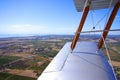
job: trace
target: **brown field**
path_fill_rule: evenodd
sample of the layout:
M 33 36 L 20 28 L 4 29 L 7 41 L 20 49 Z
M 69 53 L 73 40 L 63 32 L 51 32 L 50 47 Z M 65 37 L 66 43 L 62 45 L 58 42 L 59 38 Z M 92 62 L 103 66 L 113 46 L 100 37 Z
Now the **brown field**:
M 21 54 L 23 53 L 19 54 L 21 53 L 17 53 L 15 54 L 9 54 L 12 56 L 16 56 L 24 58 L 29 58 L 27 57 L 32 56 L 32 54 Z
M 37 78 L 36 73 L 35 74 L 33 70 L 23 70 L 13 69 L 9 69 L 7 70 L 8 72 L 9 73 L 17 75 L 25 76 L 30 77 Z
M 112 61 L 112 65 L 115 66 L 120 67 L 120 62 L 116 61 Z

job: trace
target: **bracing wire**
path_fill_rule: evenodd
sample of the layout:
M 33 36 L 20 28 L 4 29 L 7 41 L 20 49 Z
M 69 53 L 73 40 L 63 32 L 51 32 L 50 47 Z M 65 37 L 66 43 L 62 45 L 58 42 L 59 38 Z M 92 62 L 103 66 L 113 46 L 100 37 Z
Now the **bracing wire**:
M 91 14 L 93 27 L 91 31 L 93 31 L 95 30 L 94 19 L 93 12 L 91 10 Z M 96 35 L 94 31 L 94 37 L 95 39 L 96 37 L 95 34 Z
M 110 64 L 115 78 L 115 80 L 117 80 L 117 79 L 113 66 L 109 52 L 105 41 L 102 35 L 101 36 L 103 40 L 106 51 L 109 61 Z M 109 7 L 108 8 L 108 12 L 107 13 L 109 14 L 110 12 L 110 8 L 112 4 L 113 1 L 111 0 L 110 3 Z M 108 19 L 109 16 L 110 15 L 108 15 L 107 15 L 104 27 L 106 26 Z
M 94 27 L 98 25 L 100 30 L 101 30 L 101 28 L 99 24 L 103 19 L 104 18 L 106 17 L 104 16 L 107 16 L 106 19 L 104 27 L 105 27 L 105 26 L 107 23 L 109 15 L 106 14 L 109 14 L 110 12 L 110 8 L 112 4 L 113 1 L 111 0 L 109 5 L 107 13 L 98 21 L 96 25 L 94 25 Z M 109 61 L 110 64 L 115 78 L 115 80 L 117 80 L 117 78 L 115 72 L 113 68 L 113 66 L 110 55 L 109 56 L 109 52 L 107 46 L 103 37 L 101 33 L 101 36 L 103 40 L 106 50 Z M 95 13 L 94 9 L 93 12 Z M 98 17 L 96 16 L 95 14 L 96 18 Z M 96 20 L 98 20 L 97 18 Z
M 112 69 L 115 79 L 116 80 L 117 80 L 117 79 L 113 66 L 109 52 L 108 48 L 105 41 L 103 37 L 102 37 L 106 51 L 109 61 L 109 63 Z
M 112 4 L 113 1 L 111 0 L 110 3 L 109 8 L 108 6 L 108 10 L 106 14 L 110 14 L 110 8 Z M 106 26 L 109 16 L 110 15 L 106 15 L 106 18 L 104 28 Z

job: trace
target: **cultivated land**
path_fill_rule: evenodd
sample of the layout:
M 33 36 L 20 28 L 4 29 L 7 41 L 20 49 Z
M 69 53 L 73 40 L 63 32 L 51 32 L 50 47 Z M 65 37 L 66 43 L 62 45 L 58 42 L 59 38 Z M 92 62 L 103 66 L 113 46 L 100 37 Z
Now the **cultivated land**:
M 19 77 L 19 80 L 36 80 L 36 79 L 42 72 L 54 57 L 63 46 L 66 42 L 72 41 L 73 36 L 67 35 L 49 35 L 47 36 L 40 36 L 22 37 L 0 38 L 0 80 L 17 80 Z M 114 68 L 119 78 L 120 76 L 120 36 L 109 36 L 106 40 L 107 45 L 110 53 L 111 59 L 112 57 L 112 62 L 114 66 Z M 95 37 L 86 35 L 82 36 L 81 35 L 80 41 L 98 41 L 99 36 Z M 106 56 L 106 54 L 105 47 L 103 45 L 103 51 Z

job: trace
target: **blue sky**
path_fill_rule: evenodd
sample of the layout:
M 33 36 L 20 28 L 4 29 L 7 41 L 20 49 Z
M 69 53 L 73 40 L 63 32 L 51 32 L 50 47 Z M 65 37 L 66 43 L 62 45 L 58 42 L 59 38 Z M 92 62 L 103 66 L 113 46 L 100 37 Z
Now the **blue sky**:
M 74 34 L 79 24 L 82 13 L 81 12 L 77 12 L 74 4 L 73 0 L 0 0 L 0 34 Z M 94 23 L 91 21 L 94 21 L 89 19 L 93 18 L 91 16 L 91 14 L 89 14 L 83 30 L 91 30 L 93 26 L 97 21 L 95 18 Z M 119 11 L 115 20 L 115 22 L 112 27 L 114 29 L 120 29 L 119 27 L 120 25 L 120 11 Z M 99 19 L 106 13 L 106 10 L 98 10 L 100 11 L 95 11 L 96 15 Z M 101 23 L 100 21 L 100 25 L 102 29 L 104 28 L 105 18 Z M 97 28 L 95 29 L 99 29 L 98 26 L 96 26 Z M 91 13 L 90 11 L 89 13 Z

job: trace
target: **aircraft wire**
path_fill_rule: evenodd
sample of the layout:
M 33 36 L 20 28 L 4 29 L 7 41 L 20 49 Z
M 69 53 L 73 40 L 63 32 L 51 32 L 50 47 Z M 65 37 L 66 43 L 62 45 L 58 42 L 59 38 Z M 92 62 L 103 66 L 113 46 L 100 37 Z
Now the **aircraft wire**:
M 101 33 L 101 37 L 102 37 L 110 63 L 115 78 L 115 80 L 117 80 L 116 74 L 115 74 L 115 71 L 114 71 L 113 65 L 110 57 L 108 49 L 104 39 Z M 110 13 L 110 7 L 111 7 L 113 0 L 111 0 L 109 5 L 107 13 L 97 23 L 94 27 L 98 25 L 100 30 L 101 30 L 101 28 L 99 23 L 103 20 L 104 17 L 107 16 L 105 24 L 106 25 L 109 16 L 107 14 Z M 96 20 L 98 20 L 94 10 L 93 11 L 96 17 Z M 102 33 L 102 32 L 101 32 Z
M 110 55 L 108 48 L 105 41 L 104 37 L 101 35 L 101 36 L 103 40 L 106 51 L 108 58 L 110 64 L 115 78 L 115 80 L 117 80 L 117 79 L 113 66 Z M 109 7 L 108 8 L 108 14 L 110 13 L 110 8 L 112 4 L 113 0 L 111 0 L 110 3 Z M 106 25 L 108 20 L 109 16 L 110 15 L 107 15 L 104 27 L 104 29 Z

